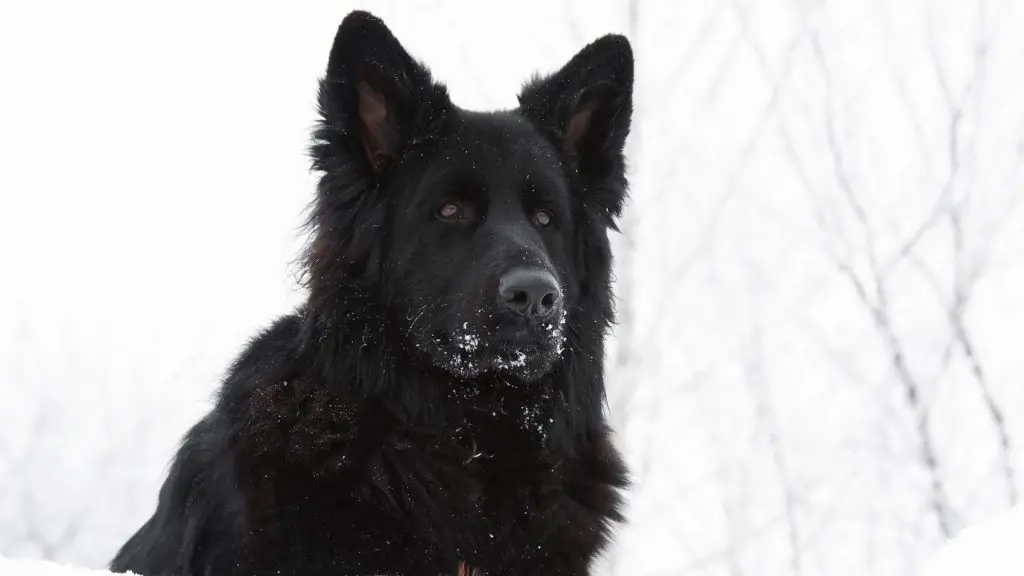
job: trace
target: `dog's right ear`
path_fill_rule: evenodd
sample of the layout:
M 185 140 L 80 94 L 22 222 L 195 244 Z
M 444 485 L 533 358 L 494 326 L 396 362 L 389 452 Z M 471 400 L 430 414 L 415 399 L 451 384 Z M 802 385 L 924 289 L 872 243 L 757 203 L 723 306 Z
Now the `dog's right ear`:
M 413 60 L 380 19 L 366 12 L 354 11 L 345 18 L 339 27 L 331 51 L 325 78 L 321 80 L 318 100 L 321 119 L 314 136 L 312 151 L 314 169 L 329 172 L 342 165 L 356 164 L 368 175 L 378 178 L 397 162 L 406 145 L 429 138 L 437 133 L 451 106 L 445 87 L 434 82 L 427 68 Z

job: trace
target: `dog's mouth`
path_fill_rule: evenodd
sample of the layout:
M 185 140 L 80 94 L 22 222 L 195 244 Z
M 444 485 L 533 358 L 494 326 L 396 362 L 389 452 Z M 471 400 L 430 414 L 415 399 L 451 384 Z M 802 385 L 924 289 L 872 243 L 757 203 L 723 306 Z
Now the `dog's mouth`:
M 533 324 L 508 325 L 487 329 L 474 327 L 470 322 L 465 322 L 457 329 L 445 331 L 434 335 L 429 352 L 433 364 L 461 379 L 469 379 L 488 374 L 504 374 L 523 381 L 533 381 L 548 373 L 562 354 L 565 343 L 565 322 L 564 315 L 550 321 Z

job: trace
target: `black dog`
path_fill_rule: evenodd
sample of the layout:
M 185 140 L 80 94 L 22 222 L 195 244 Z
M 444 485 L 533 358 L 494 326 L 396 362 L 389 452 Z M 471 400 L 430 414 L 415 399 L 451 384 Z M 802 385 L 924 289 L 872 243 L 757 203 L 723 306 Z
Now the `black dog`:
M 590 44 L 557 73 L 527 83 L 515 110 L 491 113 L 462 111 L 374 16 L 356 11 L 341 22 L 319 90 L 320 124 L 314 135 L 313 162 L 322 176 L 311 218 L 312 240 L 306 256 L 308 303 L 254 339 L 230 369 L 214 410 L 187 434 L 161 491 L 156 512 L 118 553 L 111 567 L 148 576 L 318 575 L 586 575 L 620 516 L 618 490 L 626 485 L 626 470 L 611 443 L 604 416 L 603 339 L 612 318 L 608 232 L 622 208 L 626 186 L 623 151 L 632 109 L 633 60 L 627 39 L 609 35 Z

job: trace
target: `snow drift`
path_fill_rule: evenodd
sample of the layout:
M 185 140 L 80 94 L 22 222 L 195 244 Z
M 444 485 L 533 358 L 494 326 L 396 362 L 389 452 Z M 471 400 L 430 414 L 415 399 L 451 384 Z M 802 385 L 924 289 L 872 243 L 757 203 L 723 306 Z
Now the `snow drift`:
M 1019 505 L 1014 509 L 991 520 L 965 530 L 942 548 L 939 552 L 928 564 L 922 576 L 1019 576 L 1024 574 L 1024 505 Z
M 114 573 L 103 570 L 86 569 L 67 566 L 51 562 L 32 560 L 8 560 L 0 557 L 0 576 L 110 576 Z M 130 576 L 129 572 L 120 576 Z
M 967 529 L 941 549 L 920 576 L 972 576 L 980 574 L 987 576 L 1019 576 L 1024 574 L 1024 504 L 1011 511 L 980 525 Z M 0 576 L 111 576 L 115 573 L 102 570 L 76 568 L 45 561 L 30 560 L 14 561 L 0 557 Z M 121 576 L 132 576 L 128 573 Z

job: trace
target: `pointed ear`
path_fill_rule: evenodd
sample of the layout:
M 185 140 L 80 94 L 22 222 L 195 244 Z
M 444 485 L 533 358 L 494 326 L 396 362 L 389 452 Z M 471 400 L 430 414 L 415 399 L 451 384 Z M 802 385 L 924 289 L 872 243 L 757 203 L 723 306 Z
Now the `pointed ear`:
M 575 56 L 559 71 L 545 78 L 536 78 L 527 84 L 519 95 L 520 112 L 551 139 L 569 161 L 585 179 L 598 180 L 621 175 L 623 168 L 623 151 L 631 120 L 633 83 L 633 55 L 628 39 L 619 35 L 607 35 L 591 43 Z
M 349 14 L 339 26 L 330 55 L 325 78 L 320 82 L 319 101 L 321 120 L 314 137 L 313 156 L 314 168 L 325 171 L 353 162 L 367 175 L 379 177 L 398 161 L 405 147 L 414 142 L 429 138 L 437 133 L 451 105 L 445 87 L 433 81 L 428 70 L 413 60 L 381 20 L 366 12 L 356 11 Z

